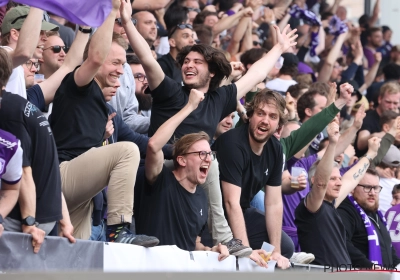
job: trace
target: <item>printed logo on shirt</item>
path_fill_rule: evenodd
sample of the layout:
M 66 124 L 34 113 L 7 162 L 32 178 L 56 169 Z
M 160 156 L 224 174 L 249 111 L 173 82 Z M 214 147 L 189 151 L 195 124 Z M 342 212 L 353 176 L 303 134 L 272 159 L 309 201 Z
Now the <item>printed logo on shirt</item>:
M 29 116 L 34 114 L 33 113 L 38 111 L 38 108 L 34 105 L 28 101 L 26 104 L 24 111 L 24 113 L 26 117 L 31 117 Z
M 265 175 L 268 176 L 268 169 L 265 171 Z
M 17 147 L 17 142 L 12 142 L 5 139 L 1 137 L 0 138 L 0 144 L 4 146 L 9 149 L 13 149 L 16 145 Z
M 2 174 L 4 170 L 5 164 L 5 160 L 1 158 L 0 159 L 0 174 Z

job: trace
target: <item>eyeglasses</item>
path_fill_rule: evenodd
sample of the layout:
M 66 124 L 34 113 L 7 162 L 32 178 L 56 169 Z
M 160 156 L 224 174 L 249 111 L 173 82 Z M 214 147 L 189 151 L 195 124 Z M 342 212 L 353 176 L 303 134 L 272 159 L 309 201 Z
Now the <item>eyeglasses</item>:
M 141 73 L 136 73 L 132 76 L 135 76 L 133 77 L 139 80 L 137 81 L 144 82 L 146 78 L 147 81 L 147 76 Z
M 62 49 L 66 54 L 68 50 L 66 46 L 54 45 L 55 46 L 51 46 L 47 48 L 43 49 L 43 51 L 50 49 L 54 52 L 52 53 L 60 53 Z
M 120 26 L 122 26 L 122 19 L 120 18 L 116 18 L 115 20 L 115 24 L 116 23 Z M 135 25 L 136 27 L 137 21 L 136 19 L 135 19 L 131 19 L 134 26 Z
M 381 186 L 377 186 L 363 185 L 359 184 L 357 185 L 363 187 L 364 192 L 366 193 L 370 193 L 372 189 L 373 189 L 375 193 L 380 193 L 382 189 L 382 187 Z
M 214 151 L 207 152 L 205 151 L 195 151 L 197 152 L 192 152 L 181 154 L 183 155 L 194 154 L 198 154 L 201 160 L 206 160 L 208 154 L 210 156 L 212 161 L 215 160 L 216 156 L 216 152 Z
M 33 62 L 30 60 L 29 60 L 24 64 L 28 66 L 27 67 L 31 72 L 32 66 L 35 66 L 37 72 L 38 71 L 40 70 L 40 63 L 38 62 Z
M 199 13 L 201 12 L 201 10 L 197 8 L 187 7 L 185 7 L 188 12 L 193 11 Z
M 193 30 L 193 26 L 190 24 L 179 24 L 175 26 L 170 30 L 170 31 L 168 35 L 169 38 L 173 35 L 178 28 L 182 30 L 182 29 L 186 29 L 187 28 L 191 30 Z
M 261 46 L 260 42 L 258 41 L 253 41 L 253 45 L 254 47 L 259 46 Z

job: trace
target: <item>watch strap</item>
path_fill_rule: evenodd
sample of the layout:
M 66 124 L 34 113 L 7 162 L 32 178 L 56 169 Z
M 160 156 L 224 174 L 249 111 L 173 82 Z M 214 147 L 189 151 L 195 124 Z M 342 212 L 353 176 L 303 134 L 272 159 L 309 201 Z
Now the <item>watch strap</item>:
M 79 28 L 78 28 L 80 32 L 87 34 L 91 33 L 92 32 L 92 28 L 87 29 L 83 29 L 80 25 Z

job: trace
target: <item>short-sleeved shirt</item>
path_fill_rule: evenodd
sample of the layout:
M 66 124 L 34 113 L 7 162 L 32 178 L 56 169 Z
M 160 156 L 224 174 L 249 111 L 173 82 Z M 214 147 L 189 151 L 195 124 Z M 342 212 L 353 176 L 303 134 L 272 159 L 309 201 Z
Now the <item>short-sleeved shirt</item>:
M 33 104 L 40 110 L 43 112 L 46 110 L 46 106 L 43 93 L 41 87 L 37 84 L 28 89 L 27 92 L 27 100 L 31 102 Z
M 8 131 L 16 136 L 21 142 L 21 146 L 23 150 L 23 167 L 31 167 L 32 171 L 32 175 L 36 189 L 36 220 L 40 223 L 45 223 L 62 220 L 61 205 L 61 181 L 57 151 L 52 131 L 46 118 L 36 106 L 20 96 L 3 91 L 3 97 L 1 101 L 0 116 L 0 128 Z M 18 204 L 8 216 L 14 219 L 21 220 L 21 215 Z
M 165 55 L 164 55 L 156 61 L 160 64 L 160 65 L 165 75 L 179 83 L 182 83 L 183 80 L 182 77 L 181 69 L 178 64 L 169 53 Z
M 305 252 L 314 254 L 315 258 L 312 264 L 323 265 L 338 266 L 342 264 L 352 264 L 347 250 L 346 241 L 346 231 L 340 216 L 335 207 L 334 204 L 324 200 L 318 212 L 312 213 L 305 207 L 305 199 L 303 199 L 295 210 L 295 223 L 297 227 L 298 236 L 301 249 Z
M 253 198 L 261 189 L 267 185 L 272 186 L 280 186 L 284 164 L 282 147 L 279 141 L 273 136 L 267 141 L 263 148 L 262 154 L 259 156 L 252 151 L 249 140 L 249 123 L 231 130 L 221 135 L 214 144 L 218 159 L 220 175 L 220 180 L 241 187 L 240 206 L 244 210 L 250 207 L 250 203 Z
M 170 144 L 176 139 L 178 139 L 187 134 L 192 133 L 196 133 L 203 131 L 207 133 L 212 140 L 219 122 L 232 112 L 236 110 L 236 103 L 237 89 L 235 83 L 230 85 L 221 87 L 215 90 L 206 92 L 204 99 L 194 111 L 178 126 L 170 140 Z M 181 86 L 180 84 L 166 76 L 161 83 L 156 89 L 152 90 L 152 95 L 153 99 L 150 125 L 148 133 L 149 137 L 153 136 L 157 129 L 166 121 L 177 113 L 187 104 L 189 99 L 190 89 Z
M 60 162 L 71 160 L 92 148 L 102 146 L 105 129 L 108 119 L 108 108 L 101 89 L 94 79 L 87 85 L 83 87 L 78 87 L 74 79 L 74 74 L 77 68 L 74 71 L 66 75 L 56 92 L 54 97 L 52 113 L 49 119 L 56 143 Z
M 358 132 L 355 140 L 355 144 L 358 140 L 358 135 L 360 131 L 366 130 L 370 132 L 372 134 L 381 131 L 380 118 L 379 114 L 374 110 L 371 110 L 367 111 L 361 128 Z M 355 146 L 356 155 L 359 157 L 363 156 L 367 151 L 369 149 L 359 150 L 356 144 Z
M 23 154 L 22 149 L 20 146 L 20 141 L 12 134 L 6 131 L 0 129 L 0 179 L 4 182 L 10 184 L 15 184 L 19 182 L 21 178 L 22 174 L 22 156 Z M 0 188 L 1 190 L 1 183 Z
M 140 204 L 140 210 L 138 213 L 141 227 L 136 229 L 139 233 L 157 237 L 160 241 L 160 245 L 175 245 L 181 249 L 191 251 L 195 250 L 195 243 L 197 236 L 200 236 L 206 224 L 208 215 L 208 206 L 206 194 L 201 187 L 197 187 L 194 193 L 189 192 L 179 184 L 171 170 L 170 171 L 165 165 L 155 181 L 152 185 L 145 183 L 145 194 Z

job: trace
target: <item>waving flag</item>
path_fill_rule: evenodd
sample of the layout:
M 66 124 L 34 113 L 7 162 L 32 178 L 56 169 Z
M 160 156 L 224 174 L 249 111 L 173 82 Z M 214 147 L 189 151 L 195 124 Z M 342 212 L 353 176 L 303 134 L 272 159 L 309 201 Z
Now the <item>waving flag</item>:
M 73 23 L 83 25 L 94 27 L 97 27 L 101 25 L 109 14 L 112 8 L 111 0 L 14 0 L 14 2 L 30 6 L 39 8 L 64 18 Z M 0 0 L 0 6 L 6 5 L 10 0 Z

